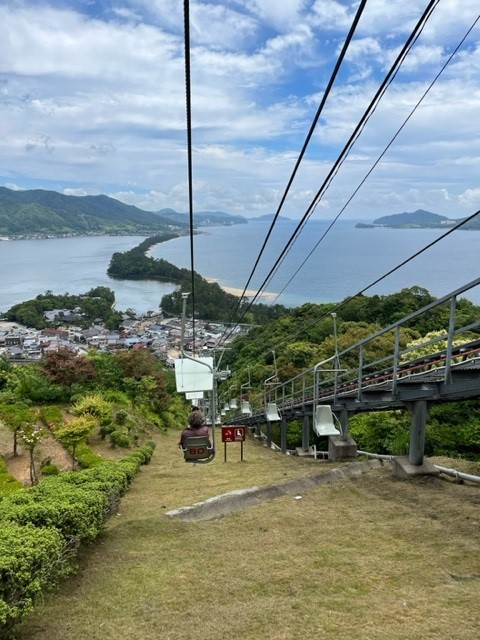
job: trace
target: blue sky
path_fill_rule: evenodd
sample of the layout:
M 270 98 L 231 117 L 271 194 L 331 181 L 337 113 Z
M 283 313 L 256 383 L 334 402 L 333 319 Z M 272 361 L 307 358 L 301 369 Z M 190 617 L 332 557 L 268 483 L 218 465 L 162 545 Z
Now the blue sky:
M 188 209 L 187 189 L 182 0 L 57 1 L 47 2 L 18 0 L 0 4 L 0 184 L 15 189 L 44 188 L 79 195 L 103 193 L 150 211 L 170 207 L 182 212 Z M 219 210 L 251 217 L 275 212 L 356 11 L 358 2 L 330 0 L 227 0 L 191 3 L 191 38 L 194 210 Z M 480 28 L 478 24 L 371 176 L 342 214 L 344 218 L 372 219 L 381 215 L 422 208 L 456 218 L 480 209 Z M 304 213 L 401 47 L 428 3 L 424 0 L 370 0 L 282 213 L 299 219 Z M 441 0 L 422 35 L 315 212 L 314 217 L 335 217 L 479 14 L 478 0 Z

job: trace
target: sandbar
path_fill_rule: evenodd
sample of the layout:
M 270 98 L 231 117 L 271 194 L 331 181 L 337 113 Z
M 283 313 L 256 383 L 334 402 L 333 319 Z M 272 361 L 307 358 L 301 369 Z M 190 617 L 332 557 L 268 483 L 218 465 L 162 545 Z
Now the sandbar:
M 243 292 L 243 288 L 238 288 L 221 285 L 219 285 L 224 291 L 235 296 L 240 297 Z M 273 300 L 278 294 L 274 292 L 261 292 L 258 297 L 267 300 Z M 257 295 L 257 291 L 253 290 L 245 290 L 245 297 L 254 297 Z M 211 283 L 218 283 L 218 279 L 209 277 L 205 277 L 205 281 L 206 280 Z

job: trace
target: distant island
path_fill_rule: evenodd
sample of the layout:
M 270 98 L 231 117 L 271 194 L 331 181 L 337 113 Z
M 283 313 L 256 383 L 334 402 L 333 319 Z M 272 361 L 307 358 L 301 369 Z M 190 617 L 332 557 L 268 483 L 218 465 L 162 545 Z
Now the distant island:
M 31 190 L 13 190 L 0 186 L 0 239 L 27 239 L 89 235 L 151 235 L 157 233 L 174 232 L 180 234 L 187 233 L 189 228 L 188 213 L 178 213 L 172 209 L 164 209 L 157 212 L 145 211 L 132 205 L 128 205 L 106 195 L 90 196 L 80 196 L 66 195 L 53 191 L 39 189 Z M 242 216 L 215 211 L 194 213 L 194 228 L 209 226 L 244 224 L 249 221 Z
M 413 212 L 405 212 L 381 217 L 376 219 L 371 223 L 356 223 L 355 228 L 377 228 L 408 229 L 423 229 L 427 228 L 440 229 L 447 229 L 461 222 L 462 218 L 454 219 L 424 210 L 419 209 Z M 462 229 L 473 230 L 480 230 L 480 219 L 473 219 L 460 228 Z
M 218 211 L 208 212 L 210 211 L 203 211 L 199 212 L 194 212 L 194 225 L 197 229 L 198 227 L 219 226 L 228 226 L 238 224 L 247 224 L 248 221 L 246 217 L 239 215 L 234 215 Z M 170 220 L 175 223 L 184 225 L 189 223 L 189 213 L 179 213 L 170 208 L 165 208 L 155 213 L 162 218 Z

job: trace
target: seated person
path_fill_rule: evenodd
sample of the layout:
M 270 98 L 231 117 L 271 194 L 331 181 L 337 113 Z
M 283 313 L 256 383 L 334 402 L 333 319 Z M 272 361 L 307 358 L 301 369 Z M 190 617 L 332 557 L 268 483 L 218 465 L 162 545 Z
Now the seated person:
M 185 449 L 186 438 L 193 437 L 206 436 L 208 439 L 208 446 L 211 447 L 210 434 L 207 426 L 205 423 L 205 419 L 203 413 L 199 410 L 195 410 L 188 416 L 188 427 L 182 431 L 180 441 L 178 446 Z

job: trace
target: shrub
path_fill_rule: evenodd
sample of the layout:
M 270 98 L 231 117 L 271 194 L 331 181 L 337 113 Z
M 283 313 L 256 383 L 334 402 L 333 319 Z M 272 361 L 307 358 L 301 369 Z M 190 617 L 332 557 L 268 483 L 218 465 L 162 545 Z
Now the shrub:
M 69 472 L 46 479 L 40 484 L 30 489 L 24 489 L 0 501 L 0 638 L 31 612 L 43 589 L 54 586 L 59 579 L 71 571 L 71 558 L 78 543 L 91 541 L 98 535 L 106 515 L 116 509 L 118 502 L 141 465 L 150 461 L 155 445 L 150 442 L 119 462 L 104 462 L 91 469 L 79 472 Z
M 46 406 L 40 409 L 40 417 L 41 419 L 47 427 L 51 428 L 60 427 L 63 423 L 63 414 L 59 407 L 54 405 Z
M 32 524 L 39 527 L 56 527 L 67 541 L 76 544 L 93 540 L 98 534 L 102 525 L 106 499 L 99 493 L 65 485 L 59 482 L 61 475 L 56 478 L 48 478 L 28 491 L 19 492 L 14 494 L 0 503 L 0 520 L 8 520 L 22 524 Z
M 41 467 L 41 472 L 43 476 L 52 476 L 59 475 L 60 471 L 56 464 L 50 463 L 48 463 L 42 466 Z
M 408 413 L 389 411 L 383 412 L 376 412 L 358 414 L 352 417 L 350 421 L 349 430 L 350 435 L 356 440 L 359 448 L 373 453 L 399 455 L 405 452 L 404 448 L 405 440 L 405 433 L 408 433 L 408 443 L 411 418 Z
M 129 414 L 124 410 L 119 410 L 115 412 L 114 420 L 117 425 L 122 425 L 126 424 Z
M 88 444 L 84 442 L 80 442 L 76 447 L 76 459 L 78 463 L 82 469 L 87 469 L 92 468 L 104 462 L 103 458 L 94 452 Z
M 4 459 L 0 458 L 0 498 L 4 496 L 17 491 L 23 489 L 23 485 L 9 474 L 6 463 L 5 463 Z
M 113 419 L 113 411 L 112 404 L 108 402 L 99 394 L 95 394 L 91 395 L 88 395 L 78 400 L 72 408 L 73 413 L 78 416 L 83 416 L 87 414 L 96 417 L 98 420 L 101 428 L 107 429 L 111 427 Z
M 131 406 L 131 402 L 127 394 L 121 391 L 115 390 L 106 390 L 102 392 L 102 396 L 104 400 L 118 406 L 124 406 L 128 407 Z
M 110 433 L 109 437 L 112 447 L 117 446 L 121 448 L 129 448 L 131 445 L 130 439 L 128 435 L 125 431 L 119 430 L 115 430 Z
M 71 451 L 73 461 L 76 461 L 76 449 L 79 444 L 87 439 L 90 434 L 97 425 L 97 419 L 92 415 L 86 414 L 78 417 L 67 423 L 55 430 L 55 438 Z
M 69 573 L 69 552 L 65 541 L 55 528 L 41 528 L 28 524 L 24 526 L 13 522 L 0 522 L 0 635 L 4 638 L 4 633 L 30 613 L 44 588 L 54 586 L 60 578 Z

